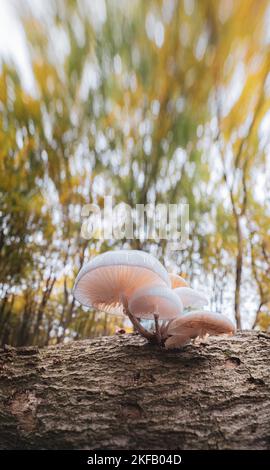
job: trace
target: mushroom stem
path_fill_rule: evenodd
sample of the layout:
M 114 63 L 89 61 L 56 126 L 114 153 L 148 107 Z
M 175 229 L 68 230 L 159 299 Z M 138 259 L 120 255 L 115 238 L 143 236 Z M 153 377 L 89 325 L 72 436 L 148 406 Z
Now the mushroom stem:
M 160 326 L 158 320 L 159 317 L 158 314 L 154 314 L 155 328 L 155 332 L 158 343 L 161 344 L 162 337 L 161 334 Z
M 158 315 L 154 315 L 156 329 L 156 333 L 152 333 L 143 327 L 139 320 L 129 311 L 127 299 L 124 297 L 121 298 L 124 314 L 126 314 L 130 320 L 135 329 L 136 330 L 137 330 L 139 334 L 145 338 L 151 343 L 156 343 L 160 345 L 163 343 L 163 339 L 160 331 L 160 327 L 158 321 Z
M 166 331 L 166 323 L 168 322 L 164 321 L 163 321 L 160 327 L 160 333 L 162 337 L 163 337 Z
M 169 336 L 168 333 L 168 328 L 171 323 L 174 320 L 170 320 L 167 322 L 163 322 L 163 323 L 160 329 L 161 337 L 164 342 L 168 337 Z
M 143 327 L 136 317 L 133 316 L 126 305 L 123 306 L 124 312 L 128 317 L 136 330 L 144 337 L 147 339 L 152 342 L 155 336 L 155 335 L 150 332 Z

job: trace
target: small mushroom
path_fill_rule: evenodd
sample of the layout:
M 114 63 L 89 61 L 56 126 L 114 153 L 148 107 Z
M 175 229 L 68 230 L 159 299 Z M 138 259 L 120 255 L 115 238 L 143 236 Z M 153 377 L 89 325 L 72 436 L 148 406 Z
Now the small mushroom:
M 188 283 L 185 280 L 185 279 L 178 275 L 177 274 L 169 273 L 170 281 L 171 279 L 171 284 L 173 289 L 180 287 L 188 287 Z
M 165 345 L 166 349 L 178 349 L 185 346 L 186 345 L 190 342 L 190 337 L 184 334 L 182 335 L 177 335 L 169 336 L 165 342 Z
M 115 329 L 115 333 L 119 335 L 127 333 L 126 332 L 126 330 L 124 328 L 116 327 Z
M 154 316 L 161 320 L 168 320 L 176 318 L 183 310 L 183 305 L 179 297 L 174 292 L 174 291 L 166 287 L 158 286 L 152 286 L 137 290 L 129 300 L 129 310 L 135 318 L 154 319 Z
M 203 338 L 206 334 L 210 335 L 231 334 L 235 332 L 235 325 L 224 315 L 201 310 L 203 311 L 196 311 L 188 313 L 172 321 L 168 327 L 167 332 L 169 336 L 165 343 L 165 347 L 169 349 L 174 348 L 179 348 L 188 343 L 190 339 L 198 337 Z
M 106 252 L 96 257 L 82 267 L 77 276 L 74 287 L 73 292 L 75 299 L 85 306 L 92 306 L 98 309 L 109 313 L 120 314 L 124 312 L 123 305 L 126 305 L 128 300 L 135 290 L 141 287 L 157 285 L 170 287 L 171 285 L 168 273 L 159 261 L 151 255 L 142 251 L 134 250 L 118 250 L 111 252 Z
M 193 289 L 189 287 L 179 287 L 174 289 L 174 292 L 178 295 L 181 300 L 183 304 L 184 308 L 191 307 L 196 308 L 200 308 L 208 304 L 208 300 L 204 294 Z

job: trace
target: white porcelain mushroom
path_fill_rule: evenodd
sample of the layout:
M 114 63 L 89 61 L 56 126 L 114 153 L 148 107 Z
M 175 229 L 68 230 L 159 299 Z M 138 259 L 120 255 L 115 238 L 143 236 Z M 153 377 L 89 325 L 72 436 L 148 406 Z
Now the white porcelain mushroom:
M 206 335 L 210 335 L 231 334 L 235 332 L 235 326 L 227 317 L 221 314 L 209 312 L 202 310 L 190 312 L 172 321 L 169 325 L 167 331 L 169 337 L 165 343 L 165 347 L 169 349 L 174 348 L 179 348 L 188 343 L 190 339 L 199 337 L 202 338 Z
M 196 308 L 200 308 L 208 304 L 208 300 L 206 296 L 202 293 L 189 287 L 179 287 L 174 289 L 174 292 L 178 295 L 182 302 L 185 309 L 186 308 L 191 307 Z
M 175 294 L 173 290 L 166 287 L 158 286 L 152 286 L 150 287 L 145 287 L 136 291 L 130 299 L 128 304 L 129 310 L 136 318 L 150 319 L 154 319 L 154 316 L 157 316 L 159 320 L 170 320 L 176 318 L 183 310 L 183 305 L 179 297 Z
M 78 274 L 75 283 L 73 291 L 75 299 L 85 306 L 90 306 L 109 313 L 119 314 L 123 314 L 123 305 L 138 288 L 155 285 L 160 286 L 171 286 L 168 273 L 159 261 L 151 255 L 145 252 L 136 250 L 116 250 L 118 251 L 107 252 L 95 257 L 91 261 L 84 265 Z
M 180 287 L 188 287 L 188 283 L 185 280 L 185 279 L 178 275 L 173 273 L 169 273 L 169 276 L 171 281 L 171 285 L 172 289 L 174 289 Z
M 183 334 L 181 335 L 177 335 L 169 336 L 165 342 L 165 345 L 166 349 L 178 349 L 183 347 L 189 343 L 190 341 L 190 337 Z
M 134 318 L 149 319 L 153 319 L 155 322 L 155 333 L 152 333 L 152 338 L 147 338 L 160 344 L 164 344 L 164 337 L 167 337 L 167 324 L 160 325 L 159 320 L 170 320 L 175 318 L 182 313 L 183 309 L 182 303 L 179 297 L 175 294 L 173 290 L 166 287 L 158 286 L 152 286 L 139 289 L 131 297 L 128 304 L 128 310 Z

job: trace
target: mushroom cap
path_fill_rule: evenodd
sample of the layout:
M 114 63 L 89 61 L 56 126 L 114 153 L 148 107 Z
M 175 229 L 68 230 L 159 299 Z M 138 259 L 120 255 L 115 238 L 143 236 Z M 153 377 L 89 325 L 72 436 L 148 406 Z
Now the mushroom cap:
M 184 335 L 190 338 L 199 337 L 204 337 L 207 333 L 211 335 L 228 334 L 235 332 L 235 327 L 233 323 L 225 316 L 218 313 L 214 313 L 202 310 L 203 311 L 198 311 L 190 312 L 176 319 L 169 325 L 168 330 L 168 335 Z
M 188 283 L 185 280 L 185 279 L 178 275 L 177 274 L 169 273 L 169 276 L 171 281 L 171 285 L 173 289 L 180 287 L 188 287 Z
M 168 349 L 175 349 L 180 348 L 184 346 L 189 343 L 190 339 L 190 337 L 184 334 L 182 335 L 174 335 L 169 337 L 165 342 L 165 348 Z
M 154 314 L 158 315 L 160 319 L 173 319 L 183 312 L 183 306 L 181 301 L 177 295 L 175 294 L 173 290 L 162 286 L 150 286 L 152 287 L 147 287 L 137 290 L 129 300 L 129 310 L 134 316 L 138 318 L 153 319 Z
M 100 310 L 110 313 L 119 314 L 123 314 L 122 302 L 123 298 L 129 299 L 133 292 L 142 286 L 153 285 L 171 286 L 170 281 L 167 271 L 157 259 L 151 255 L 145 252 L 137 250 L 115 250 L 117 251 L 106 252 L 97 256 L 83 266 L 77 276 L 73 290 L 73 295 L 77 301 L 86 306 L 92 306 Z
M 179 296 L 182 301 L 184 308 L 189 307 L 195 307 L 200 308 L 208 304 L 208 300 L 204 294 L 193 289 L 189 287 L 180 287 L 174 289 L 174 292 Z

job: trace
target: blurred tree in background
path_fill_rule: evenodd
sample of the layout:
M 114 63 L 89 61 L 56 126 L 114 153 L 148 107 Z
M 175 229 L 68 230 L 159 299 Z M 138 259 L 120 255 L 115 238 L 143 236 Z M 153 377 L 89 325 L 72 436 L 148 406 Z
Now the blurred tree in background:
M 2 57 L 0 76 L 0 342 L 17 345 L 34 344 L 44 345 L 64 340 L 112 333 L 121 320 L 98 312 L 88 313 L 74 302 L 71 291 L 75 276 L 84 261 L 95 254 L 116 247 L 144 249 L 159 257 L 166 267 L 186 276 L 192 285 L 211 292 L 211 307 L 235 318 L 239 328 L 269 328 L 270 324 L 270 202 L 269 193 L 270 156 L 269 152 L 270 118 L 270 8 L 267 0 L 165 0 L 99 1 L 49 0 L 45 2 L 15 2 L 14 10 L 24 31 L 33 83 L 31 90 L 23 84 L 18 67 L 10 60 Z M 124 202 L 131 205 L 154 203 L 188 203 L 190 214 L 190 239 L 186 250 L 171 252 L 162 239 L 159 243 L 139 238 L 134 240 L 86 240 L 80 235 L 82 206 L 93 202 L 103 207 L 105 195 L 112 195 L 114 203 Z

